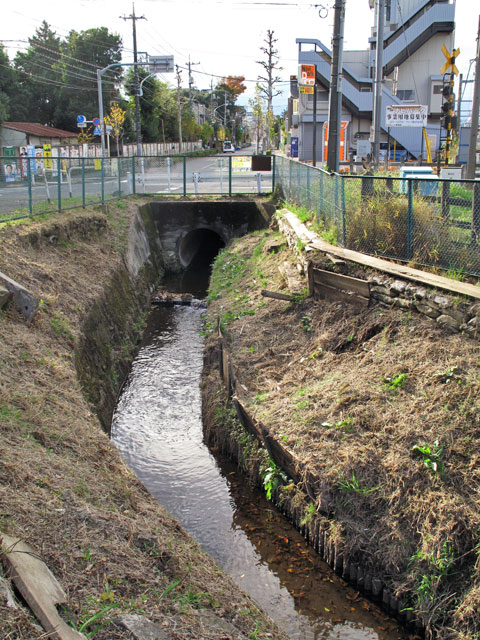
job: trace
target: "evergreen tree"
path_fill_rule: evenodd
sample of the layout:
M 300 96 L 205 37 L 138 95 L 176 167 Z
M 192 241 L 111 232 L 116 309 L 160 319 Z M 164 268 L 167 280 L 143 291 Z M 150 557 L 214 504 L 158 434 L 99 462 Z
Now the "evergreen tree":
M 33 37 L 29 38 L 29 45 L 27 51 L 17 53 L 14 61 L 18 76 L 17 91 L 11 110 L 11 120 L 16 121 L 38 122 L 47 125 L 55 125 L 55 111 L 60 87 L 62 83 L 62 73 L 59 65 L 61 40 L 44 20 Z
M 120 36 L 109 32 L 106 27 L 99 27 L 80 32 L 72 30 L 61 47 L 61 58 L 59 63 L 62 73 L 63 85 L 60 89 L 54 117 L 56 126 L 68 130 L 74 130 L 76 126 L 76 117 L 80 114 L 85 115 L 88 121 L 99 115 L 97 80 L 96 69 L 103 69 L 111 64 L 119 63 L 121 59 L 122 41 Z M 102 77 L 103 107 L 106 114 L 109 110 L 110 104 L 118 95 L 118 89 L 122 75 L 122 70 L 120 65 L 107 71 Z

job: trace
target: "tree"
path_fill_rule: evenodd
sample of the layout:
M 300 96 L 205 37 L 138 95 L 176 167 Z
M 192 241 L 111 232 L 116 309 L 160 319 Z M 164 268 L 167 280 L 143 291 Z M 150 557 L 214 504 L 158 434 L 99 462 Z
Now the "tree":
M 17 84 L 17 77 L 15 71 L 10 64 L 9 58 L 2 45 L 0 45 L 0 124 L 9 119 L 13 97 Z
M 257 82 L 255 89 L 255 93 L 253 98 L 249 99 L 249 104 L 252 109 L 254 123 L 256 142 L 256 152 L 258 155 L 259 149 L 259 144 L 265 130 L 265 126 L 267 121 L 265 100 L 262 95 L 262 88 Z
M 235 120 L 237 108 L 235 103 L 238 96 L 242 94 L 246 89 L 246 85 L 243 84 L 245 77 L 243 76 L 229 76 L 222 79 L 222 82 L 217 85 L 215 92 L 218 94 L 222 94 L 225 102 L 225 108 L 217 111 L 222 116 L 224 128 L 228 128 L 229 121 L 232 125 L 232 131 L 235 132 Z
M 71 131 L 75 126 L 77 114 L 83 114 L 89 120 L 99 115 L 96 69 L 103 69 L 111 64 L 119 63 L 121 59 L 122 47 L 122 41 L 120 36 L 109 32 L 106 27 L 101 27 L 79 32 L 72 30 L 61 46 L 61 56 L 59 64 L 62 72 L 62 80 L 63 84 L 60 90 L 54 117 L 56 126 Z M 103 75 L 102 82 L 104 109 L 107 112 L 109 104 L 119 95 L 119 87 L 122 74 L 121 67 L 114 67 Z
M 212 125 L 208 122 L 205 122 L 202 127 L 200 135 L 202 140 L 203 145 L 204 147 L 208 145 L 210 145 L 213 140 L 214 134 L 214 129 Z
M 18 74 L 18 81 L 16 98 L 12 106 L 12 120 L 24 120 L 52 126 L 55 122 L 55 112 L 59 91 L 63 81 L 60 64 L 61 52 L 61 40 L 44 20 L 33 36 L 28 40 L 29 44 L 27 51 L 17 53 L 14 63 Z
M 260 91 L 267 101 L 267 123 L 273 122 L 273 98 L 283 92 L 275 89 L 275 85 L 281 82 L 281 78 L 275 75 L 275 71 L 281 71 L 283 68 L 278 66 L 278 59 L 279 61 L 278 50 L 274 48 L 277 41 L 274 37 L 274 31 L 267 30 L 267 36 L 264 41 L 266 46 L 260 47 L 260 49 L 266 56 L 265 60 L 256 61 L 263 67 L 266 76 L 259 76 L 258 79 L 260 82 Z M 268 123 L 267 135 L 267 147 L 270 148 L 270 129 L 272 125 Z
M 116 155 L 119 156 L 120 154 L 120 139 L 122 135 L 125 118 L 126 111 L 120 108 L 119 104 L 113 103 L 110 109 L 110 113 L 105 116 L 104 119 L 105 124 L 112 127 L 112 131 L 116 141 Z

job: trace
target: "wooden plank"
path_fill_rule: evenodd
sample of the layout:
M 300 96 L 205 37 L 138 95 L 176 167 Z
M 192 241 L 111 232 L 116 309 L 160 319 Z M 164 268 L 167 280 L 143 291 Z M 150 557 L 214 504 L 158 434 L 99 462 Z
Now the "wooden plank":
M 262 290 L 261 292 L 261 296 L 281 300 L 292 302 L 292 296 L 276 292 L 274 292 L 266 290 Z
M 395 277 L 404 278 L 411 281 L 469 297 L 480 301 L 480 287 L 475 285 L 454 280 L 448 278 L 395 263 L 379 258 L 329 244 L 316 234 L 307 239 L 312 247 L 321 251 L 371 268 L 380 271 L 391 274 Z M 307 230 L 293 213 L 286 209 L 282 209 L 282 214 L 295 231 L 300 230 L 303 226 L 306 233 Z
M 310 243 L 315 248 L 324 252 L 329 252 L 345 259 L 397 277 L 439 289 L 470 297 L 476 300 L 480 300 L 480 287 L 467 283 L 454 280 L 428 272 L 423 271 L 388 261 L 384 259 L 364 254 L 351 250 L 338 247 L 334 247 L 319 237 Z
M 334 264 L 338 265 L 342 265 L 346 264 L 344 260 L 337 257 L 329 253 L 325 253 L 326 257 Z
M 324 270 L 313 268 L 312 273 L 315 283 L 320 283 L 346 291 L 350 291 L 365 298 L 369 298 L 370 294 L 369 285 L 367 281 L 353 277 Z
M 359 296 L 351 292 L 350 293 L 321 283 L 314 283 L 314 295 L 322 299 L 337 302 L 342 302 L 362 308 L 368 307 L 369 303 L 369 299 L 362 296 Z
M 63 590 L 44 562 L 38 557 L 38 553 L 29 545 L 17 538 L 11 537 L 1 532 L 2 546 L 2 560 L 7 569 L 7 572 L 45 630 L 49 638 L 56 640 L 85 640 L 85 636 L 68 626 L 57 612 L 56 605 L 66 603 L 66 596 Z

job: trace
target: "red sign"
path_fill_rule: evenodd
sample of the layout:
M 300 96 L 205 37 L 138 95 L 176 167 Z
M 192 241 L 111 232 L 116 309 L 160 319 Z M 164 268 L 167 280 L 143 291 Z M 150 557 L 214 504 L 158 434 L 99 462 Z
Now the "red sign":
M 311 86 L 315 86 L 315 74 L 316 70 L 315 65 L 302 64 L 300 67 L 300 85 Z

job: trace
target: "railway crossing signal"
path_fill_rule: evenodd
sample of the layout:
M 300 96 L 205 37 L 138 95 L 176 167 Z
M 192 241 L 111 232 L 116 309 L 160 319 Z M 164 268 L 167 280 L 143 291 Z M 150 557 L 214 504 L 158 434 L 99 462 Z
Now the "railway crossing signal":
M 442 45 L 442 51 L 446 59 L 446 61 L 439 72 L 443 75 L 450 69 L 452 74 L 458 75 L 459 71 L 455 64 L 456 59 L 460 53 L 460 48 L 453 49 L 451 54 L 443 43 Z

